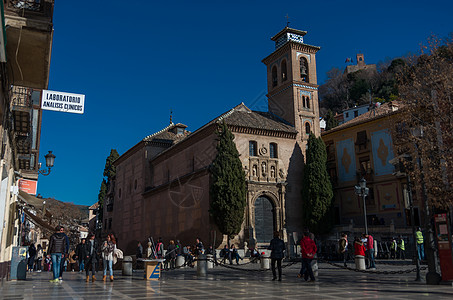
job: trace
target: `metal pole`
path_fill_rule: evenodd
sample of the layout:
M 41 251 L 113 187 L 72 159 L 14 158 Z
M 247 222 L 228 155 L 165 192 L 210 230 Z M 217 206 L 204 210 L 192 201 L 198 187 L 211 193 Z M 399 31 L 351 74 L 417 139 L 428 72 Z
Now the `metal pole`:
M 413 201 L 412 197 L 411 184 L 409 175 L 407 175 L 407 182 L 408 188 L 407 186 L 409 201 L 411 218 L 412 230 L 414 242 L 414 246 L 416 265 L 416 277 L 415 281 L 421 281 L 420 270 L 420 262 L 418 253 L 418 249 L 416 239 L 416 232 L 415 227 Z
M 366 197 L 364 189 L 362 189 L 363 204 L 364 210 L 365 229 L 365 234 L 368 235 L 367 216 L 366 207 L 366 201 L 365 199 Z
M 425 224 L 427 243 L 427 247 L 425 247 L 425 253 L 428 265 L 428 272 L 426 275 L 426 283 L 429 284 L 437 285 L 441 282 L 441 277 L 437 270 L 438 261 L 437 258 L 437 253 L 435 243 L 435 239 L 433 231 L 431 224 L 431 213 L 428 200 L 426 187 L 424 178 L 424 174 L 422 161 L 420 156 L 418 144 L 414 142 L 418 158 L 417 160 L 420 171 L 421 186 L 423 202 L 425 210 Z

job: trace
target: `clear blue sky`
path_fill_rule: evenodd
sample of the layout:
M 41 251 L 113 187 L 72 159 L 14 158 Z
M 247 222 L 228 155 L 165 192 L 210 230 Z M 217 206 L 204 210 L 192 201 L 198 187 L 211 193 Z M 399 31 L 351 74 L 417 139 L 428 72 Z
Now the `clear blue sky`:
M 183 123 L 192 131 L 241 102 L 256 110 L 265 109 L 266 69 L 261 60 L 273 51 L 274 43 L 269 39 L 286 25 L 285 15 L 289 15 L 290 27 L 308 31 L 304 42 L 322 47 L 317 56 L 318 83 L 324 82 L 326 72 L 333 67 L 345 68 L 345 59 L 359 52 L 364 52 L 366 63 L 374 63 L 418 51 L 420 43 L 433 33 L 443 37 L 453 31 L 453 1 L 246 1 L 136 1 L 79 1 L 56 0 L 54 12 L 54 32 L 49 85 L 50 90 L 86 94 L 84 115 L 44 111 L 41 135 L 41 162 L 45 165 L 44 155 L 51 149 L 56 156 L 55 165 L 50 176 L 39 176 L 38 191 L 42 196 L 89 206 L 96 202 L 106 158 L 113 147 L 122 154 L 146 136 L 161 129 L 169 124 L 170 109 L 173 109 L 173 121 Z

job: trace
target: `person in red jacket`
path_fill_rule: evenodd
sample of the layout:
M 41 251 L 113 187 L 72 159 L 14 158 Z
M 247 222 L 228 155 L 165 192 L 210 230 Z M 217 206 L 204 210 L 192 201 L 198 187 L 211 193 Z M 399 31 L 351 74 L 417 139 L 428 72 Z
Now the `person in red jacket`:
M 363 256 L 365 257 L 365 247 L 362 242 L 358 237 L 356 237 L 354 243 L 354 245 L 355 253 L 353 254 Z
M 301 243 L 302 261 L 302 267 L 298 276 L 300 279 L 303 275 L 306 282 L 308 280 L 308 276 L 310 276 L 310 281 L 314 282 L 316 280 L 315 279 L 311 265 L 311 263 L 317 250 L 316 244 L 314 242 L 310 237 L 309 238 L 310 234 L 308 231 L 304 232 L 304 236 L 300 243 Z

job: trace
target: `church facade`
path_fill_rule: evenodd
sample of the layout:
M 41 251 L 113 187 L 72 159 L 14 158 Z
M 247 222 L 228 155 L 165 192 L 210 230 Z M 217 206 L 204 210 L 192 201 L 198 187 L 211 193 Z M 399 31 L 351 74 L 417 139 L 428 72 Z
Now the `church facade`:
M 235 242 L 241 244 L 257 245 L 269 243 L 275 230 L 282 232 L 286 240 L 289 233 L 300 233 L 302 229 L 302 209 L 301 190 L 305 152 L 309 132 L 320 135 L 315 55 L 320 48 L 303 43 L 306 32 L 286 27 L 271 39 L 275 42 L 275 51 L 263 60 L 267 68 L 269 112 L 252 111 L 242 103 L 215 118 L 194 132 L 187 131 L 187 126 L 173 123 L 158 132 L 146 137 L 119 157 L 115 162 L 117 172 L 104 206 L 103 233 L 113 232 L 118 238 L 119 247 L 129 253 L 134 253 L 138 241 L 144 242 L 151 237 L 162 237 L 166 245 L 170 239 L 179 239 L 184 244 L 192 244 L 197 237 L 209 244 L 219 247 L 225 242 L 209 214 L 210 202 L 210 178 L 209 167 L 216 155 L 217 131 L 218 123 L 225 122 L 234 135 L 234 139 L 246 175 L 247 201 L 244 224 Z

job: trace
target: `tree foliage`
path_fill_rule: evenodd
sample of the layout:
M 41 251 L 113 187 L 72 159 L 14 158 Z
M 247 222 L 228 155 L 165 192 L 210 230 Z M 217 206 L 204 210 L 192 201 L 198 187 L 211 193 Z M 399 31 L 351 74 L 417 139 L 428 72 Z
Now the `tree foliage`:
M 119 155 L 116 149 L 111 149 L 109 156 L 106 159 L 105 167 L 103 173 L 104 178 L 102 180 L 99 193 L 98 195 L 99 211 L 99 217 L 102 221 L 103 212 L 103 208 L 106 196 L 108 192 L 110 185 L 111 181 L 112 181 L 116 174 L 116 168 L 113 163 L 115 160 L 119 158 Z
M 432 36 L 426 45 L 422 46 L 421 55 L 412 57 L 409 64 L 405 66 L 398 79 L 398 87 L 403 106 L 399 115 L 400 119 L 396 128 L 394 140 L 397 141 L 397 148 L 400 153 L 410 154 L 415 164 L 410 168 L 406 168 L 413 180 L 415 188 L 419 190 L 424 182 L 426 189 L 426 193 L 430 205 L 445 208 L 452 204 L 453 195 L 452 190 L 453 169 L 451 163 L 453 159 L 453 75 L 453 42 L 451 38 L 444 40 Z
M 236 146 L 234 142 L 234 136 L 224 122 L 219 125 L 217 151 L 217 155 L 210 167 L 212 182 L 210 189 L 211 202 L 210 209 L 210 213 L 219 229 L 222 233 L 231 237 L 239 233 L 244 219 L 244 212 L 246 205 L 246 195 L 245 176 Z
M 378 67 L 377 71 L 371 69 L 367 70 L 360 70 L 352 73 L 346 74 L 336 67 L 327 72 L 327 79 L 325 83 L 319 87 L 320 105 L 323 112 L 330 110 L 336 113 L 348 108 L 373 102 L 387 102 L 396 99 L 399 93 L 397 87 L 396 77 L 406 64 L 406 60 L 401 58 L 397 58 L 388 63 L 381 63 Z
M 333 112 L 329 109 L 325 117 L 326 125 L 326 131 L 331 129 L 337 126 L 338 126 L 339 121 L 335 119 L 335 116 Z
M 308 142 L 308 148 L 306 152 L 306 164 L 304 168 L 304 173 L 302 189 L 303 211 L 303 217 L 304 225 L 317 234 L 328 232 L 331 228 L 331 219 L 329 213 L 331 212 L 333 195 L 332 185 L 327 170 L 327 155 L 325 145 L 321 137 L 317 138 L 314 134 L 310 134 Z

